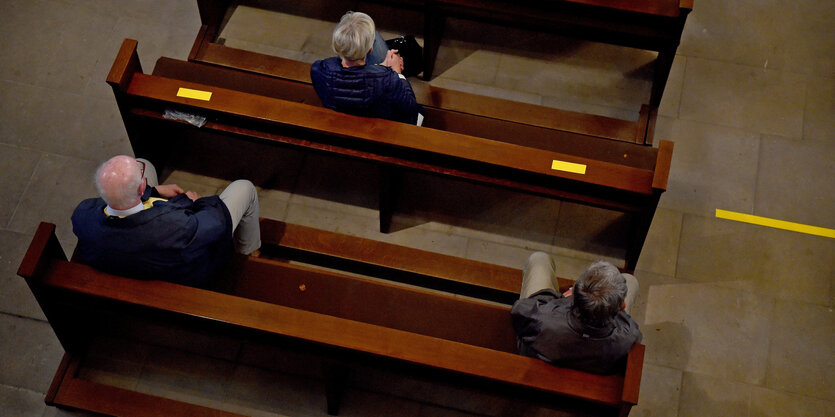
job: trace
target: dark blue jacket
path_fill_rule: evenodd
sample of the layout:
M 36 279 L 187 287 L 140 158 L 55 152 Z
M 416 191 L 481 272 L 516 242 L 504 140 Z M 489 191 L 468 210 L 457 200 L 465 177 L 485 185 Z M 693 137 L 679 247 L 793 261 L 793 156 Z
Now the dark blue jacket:
M 422 108 L 416 101 L 412 88 L 407 80 L 399 78 L 398 74 L 388 67 L 379 65 L 368 65 L 344 68 L 339 57 L 334 57 L 314 62 L 311 68 L 311 77 L 314 87 L 324 106 L 334 110 L 360 116 L 382 118 L 416 125 L 418 113 L 422 113 Z
M 125 217 L 109 216 L 104 213 L 106 204 L 100 197 L 83 200 L 72 214 L 73 231 L 78 238 L 77 249 L 82 260 L 89 265 L 111 274 L 140 279 L 155 279 L 179 283 L 192 286 L 205 286 L 213 275 L 220 271 L 233 250 L 232 223 L 228 209 L 218 196 L 204 197 L 192 202 L 184 193 L 166 201 L 157 201 L 153 207 Z M 148 187 L 142 201 L 151 196 L 152 187 Z

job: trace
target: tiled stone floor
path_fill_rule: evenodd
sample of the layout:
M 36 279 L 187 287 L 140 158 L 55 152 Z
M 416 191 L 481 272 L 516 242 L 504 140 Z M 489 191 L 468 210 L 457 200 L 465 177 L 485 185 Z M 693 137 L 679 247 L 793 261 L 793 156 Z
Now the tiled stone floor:
M 663 197 L 635 274 L 643 285 L 634 314 L 644 330 L 647 353 L 640 402 L 633 416 L 835 416 L 835 314 L 835 240 L 714 219 L 716 207 L 835 229 L 835 3 L 812 1 L 746 1 L 698 0 L 686 27 L 661 106 L 656 137 L 676 141 L 669 190 Z M 63 351 L 26 286 L 15 272 L 38 220 L 56 222 L 60 241 L 69 252 L 75 246 L 68 217 L 80 198 L 95 195 L 90 179 L 96 164 L 114 154 L 131 152 L 115 103 L 104 79 L 123 37 L 137 38 L 143 66 L 148 72 L 159 55 L 185 59 L 200 24 L 196 6 L 192 0 L 0 0 L 0 231 L 0 416 L 51 416 L 84 415 L 44 406 L 42 399 Z M 261 189 L 263 216 L 516 267 L 535 249 L 554 253 L 563 276 L 576 276 L 590 259 L 623 255 L 608 245 L 617 236 L 618 216 L 588 211 L 568 204 L 416 175 L 406 177 L 392 235 L 377 234 L 373 172 L 361 164 L 324 160 L 309 155 L 273 189 Z M 438 58 L 435 85 L 544 105 L 633 119 L 649 92 L 646 52 L 555 38 L 517 30 L 502 32 L 452 20 Z M 172 394 L 257 415 L 306 415 L 323 414 L 306 399 L 315 394 L 316 384 L 222 361 L 210 361 L 149 346 L 127 352 L 116 342 L 103 348 L 92 372 L 116 385 L 127 384 L 144 392 L 166 393 L 174 383 L 190 387 Z M 224 34 L 229 44 L 309 61 L 329 55 L 328 37 L 333 24 L 308 17 L 268 14 L 241 9 Z M 462 416 L 471 414 L 367 392 L 347 394 L 344 415 Z M 342 1 L 345 9 L 369 10 L 385 35 L 420 31 L 419 25 L 402 14 L 387 15 L 383 6 Z M 223 187 L 225 182 L 176 171 L 169 180 L 210 195 Z M 465 401 L 472 413 L 497 414 L 503 405 L 475 396 Z M 331 175 L 348 169 L 354 176 Z M 304 2 L 298 9 L 318 10 Z M 435 395 L 454 395 L 439 388 Z

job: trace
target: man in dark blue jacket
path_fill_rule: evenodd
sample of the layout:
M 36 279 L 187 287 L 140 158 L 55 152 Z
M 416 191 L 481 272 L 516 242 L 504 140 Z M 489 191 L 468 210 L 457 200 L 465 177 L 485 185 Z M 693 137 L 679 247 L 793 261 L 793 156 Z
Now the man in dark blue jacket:
M 325 107 L 338 111 L 361 116 L 382 118 L 412 124 L 419 124 L 419 114 L 423 112 L 421 107 L 416 101 L 411 85 L 401 73 L 403 69 L 403 59 L 396 54 L 396 50 L 388 50 L 383 61 L 379 63 L 369 61 L 381 55 L 380 44 L 385 45 L 376 33 L 374 22 L 367 14 L 356 12 L 347 12 L 333 31 L 332 47 L 339 56 L 317 61 L 311 66 L 311 77 L 315 89 Z
M 260 248 L 259 208 L 256 190 L 250 181 L 238 180 L 229 185 L 220 196 L 201 197 L 192 191 L 185 191 L 175 184 L 158 185 L 155 168 L 147 160 L 138 160 L 128 156 L 116 156 L 104 163 L 96 172 L 95 181 L 101 197 L 83 200 L 72 214 L 73 231 L 78 238 L 78 253 L 84 262 L 107 273 L 139 279 L 158 279 L 193 286 L 206 286 L 213 275 L 222 269 L 234 246 L 239 253 L 250 254 Z

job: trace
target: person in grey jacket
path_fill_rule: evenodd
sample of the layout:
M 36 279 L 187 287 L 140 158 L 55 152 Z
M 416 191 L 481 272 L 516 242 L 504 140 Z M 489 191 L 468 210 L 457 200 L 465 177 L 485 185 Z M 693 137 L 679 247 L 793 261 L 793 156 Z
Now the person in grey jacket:
M 310 73 L 314 88 L 325 107 L 341 112 L 360 116 L 382 118 L 412 124 L 418 124 L 421 107 L 416 101 L 411 85 L 401 73 L 403 69 L 403 59 L 396 54 L 398 50 L 388 50 L 385 43 L 376 32 L 374 22 L 367 14 L 358 12 L 348 12 L 343 16 L 333 32 L 332 47 L 338 56 L 317 61 L 312 64 Z M 381 58 L 383 62 L 375 62 Z
M 552 257 L 542 252 L 537 252 L 530 257 L 524 270 L 520 298 L 511 309 L 512 324 L 517 335 L 518 352 L 523 355 L 538 358 L 557 366 L 572 368 L 599 374 L 610 374 L 622 371 L 626 357 L 632 345 L 643 340 L 637 323 L 628 315 L 638 290 L 638 283 L 634 276 L 620 273 L 610 262 L 600 261 L 592 263 L 569 290 L 562 294 L 557 291 L 555 265 Z

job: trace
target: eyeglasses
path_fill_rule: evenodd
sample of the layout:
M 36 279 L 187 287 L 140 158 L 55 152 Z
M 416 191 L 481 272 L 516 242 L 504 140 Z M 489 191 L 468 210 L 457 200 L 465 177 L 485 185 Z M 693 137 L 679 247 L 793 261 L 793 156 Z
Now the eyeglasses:
M 136 160 L 138 161 L 136 161 L 139 165 L 139 166 L 141 174 L 141 178 L 144 178 L 145 164 L 144 162 Z

